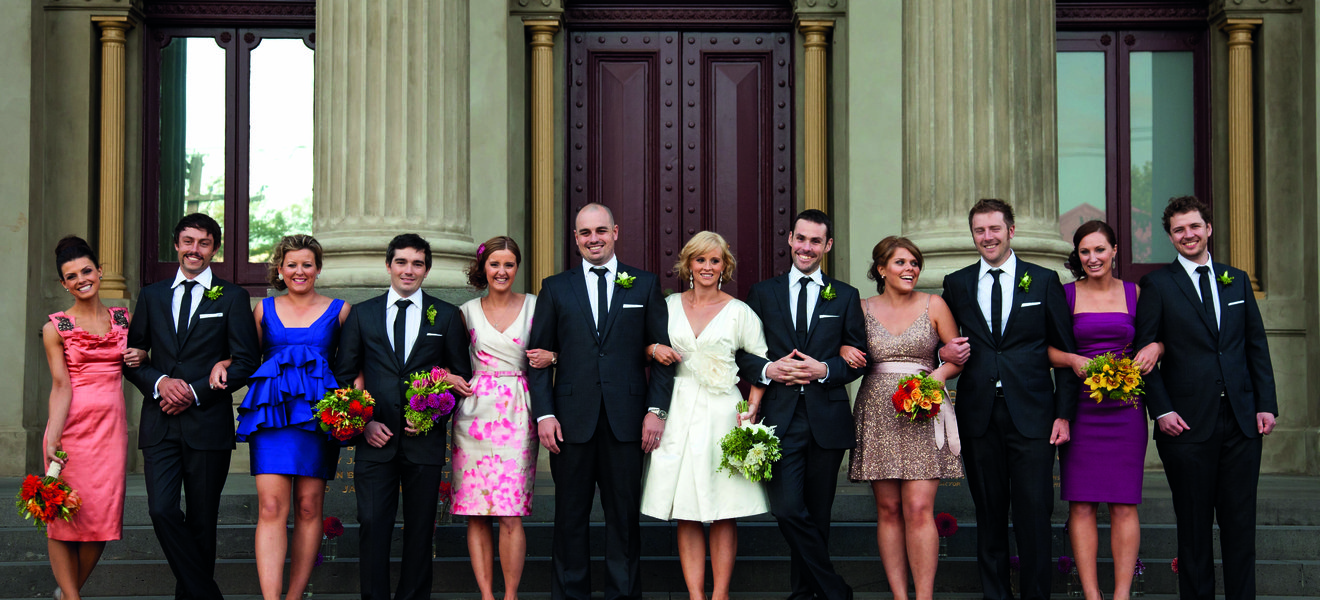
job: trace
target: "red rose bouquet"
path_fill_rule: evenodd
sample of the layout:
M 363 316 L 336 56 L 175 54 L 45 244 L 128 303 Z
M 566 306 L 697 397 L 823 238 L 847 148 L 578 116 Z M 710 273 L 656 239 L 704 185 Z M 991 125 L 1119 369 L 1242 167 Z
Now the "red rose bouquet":
M 320 420 L 320 428 L 336 440 L 346 441 L 362 433 L 367 422 L 372 420 L 375 401 L 367 391 L 351 388 L 343 388 L 329 391 L 315 406 Z
M 937 380 L 925 374 L 919 374 L 906 377 L 900 381 L 898 388 L 892 396 L 892 401 L 898 417 L 906 418 L 913 422 L 927 421 L 939 414 L 941 406 L 945 398 L 944 384 Z
M 408 401 L 404 411 L 404 416 L 408 423 L 417 431 L 417 435 L 424 435 L 430 432 L 435 422 L 454 411 L 456 399 L 450 390 L 453 386 L 445 379 L 449 374 L 447 370 L 434 366 L 431 370 L 411 374 L 411 384 L 406 394 Z
M 52 462 L 49 466 L 45 476 L 27 475 L 17 496 L 16 506 L 20 515 L 27 519 L 31 519 L 39 530 L 44 530 L 46 524 L 58 518 L 69 522 L 81 507 L 81 499 L 75 490 L 58 477 L 63 467 L 60 463 Z M 58 450 L 57 455 L 62 460 L 67 459 L 67 453 Z

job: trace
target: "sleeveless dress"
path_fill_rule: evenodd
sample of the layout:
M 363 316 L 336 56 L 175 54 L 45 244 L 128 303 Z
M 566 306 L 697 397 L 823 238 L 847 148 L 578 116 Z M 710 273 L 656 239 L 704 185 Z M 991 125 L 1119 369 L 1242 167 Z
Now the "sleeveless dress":
M 891 399 L 900 381 L 909 375 L 902 373 L 881 373 L 877 367 L 882 362 L 919 364 L 927 371 L 933 371 L 939 338 L 929 317 L 928 307 L 906 330 L 894 336 L 870 313 L 869 308 L 865 311 L 868 343 L 867 357 L 873 367 L 862 381 L 854 408 L 854 418 L 856 425 L 856 444 L 850 458 L 849 477 L 851 481 L 870 481 L 891 479 L 912 480 L 959 478 L 963 476 L 960 460 L 952 452 L 947 442 L 942 449 L 937 446 L 933 420 L 914 422 L 897 416 Z
M 251 474 L 275 474 L 333 479 L 340 445 L 320 429 L 314 406 L 326 392 L 337 388 L 337 382 L 330 368 L 329 360 L 338 341 L 339 321 L 343 300 L 334 299 L 324 313 L 308 327 L 286 328 L 280 320 L 272 297 L 263 300 L 262 333 L 264 361 L 250 378 L 248 394 L 238 409 L 237 441 L 249 443 Z
M 47 534 L 50 539 L 65 541 L 108 541 L 121 539 L 125 486 L 125 473 L 128 444 L 125 400 L 122 388 L 123 351 L 127 348 L 128 309 L 110 308 L 111 330 L 99 336 L 84 331 L 66 312 L 49 315 L 63 341 L 64 353 L 72 390 L 71 403 L 60 443 L 68 457 L 61 476 L 82 499 L 82 506 L 70 523 L 56 518 L 48 524 Z
M 762 484 L 749 481 L 739 474 L 718 471 L 722 456 L 720 440 L 736 426 L 737 404 L 744 398 L 737 387 L 738 377 L 735 356 L 739 349 L 754 355 L 766 356 L 767 348 L 761 321 L 746 304 L 736 299 L 730 300 L 710 321 L 700 335 L 696 336 L 682 307 L 681 294 L 672 294 L 666 299 L 672 348 L 681 355 L 673 385 L 669 415 L 659 447 L 650 454 L 643 487 L 641 513 L 663 520 L 678 519 L 705 522 L 763 514 L 769 510 L 767 495 Z
M 1061 498 L 1066 501 L 1141 504 L 1145 453 L 1149 434 L 1144 405 L 1139 399 L 1136 407 L 1107 399 L 1098 403 L 1088 396 L 1087 386 L 1083 385 L 1075 419 L 1071 423 L 1071 440 L 1059 448 Z M 1075 313 L 1073 327 L 1079 354 L 1089 359 L 1107 352 L 1123 355 L 1133 355 L 1134 324 L 1137 290 L 1135 283 L 1124 282 L 1127 312 L 1091 313 Z M 1070 308 L 1075 308 L 1076 300 L 1075 282 L 1064 286 Z
M 502 333 L 488 322 L 477 297 L 459 307 L 469 328 L 471 363 L 474 367 L 473 395 L 458 402 L 453 419 L 452 479 L 453 514 L 487 516 L 528 516 L 531 512 L 539 446 L 535 420 L 531 415 L 526 373 L 529 365 L 525 353 L 537 298 L 527 293 L 518 316 Z

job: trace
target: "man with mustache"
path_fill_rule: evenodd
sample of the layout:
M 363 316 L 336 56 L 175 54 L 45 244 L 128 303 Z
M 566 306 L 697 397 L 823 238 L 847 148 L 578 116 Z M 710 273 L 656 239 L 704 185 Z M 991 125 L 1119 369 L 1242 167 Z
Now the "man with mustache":
M 144 395 L 139 433 L 151 521 L 176 581 L 176 598 L 195 600 L 219 600 L 222 596 L 214 577 L 218 510 L 235 443 L 235 421 L 232 410 L 232 390 L 242 388 L 259 363 L 260 351 L 248 293 L 241 287 L 214 276 L 209 265 L 221 246 L 221 228 L 212 217 L 197 212 L 183 217 L 173 230 L 173 241 L 180 265 L 176 277 L 146 286 L 141 291 L 128 336 L 128 346 L 148 351 L 151 358 L 140 367 L 125 369 L 125 375 Z M 228 370 L 229 389 L 212 389 L 208 381 L 213 365 L 231 357 L 233 361 Z M 181 490 L 186 496 L 186 512 L 180 510 Z
M 1145 401 L 1151 418 L 1157 420 L 1154 436 L 1171 490 L 1178 532 L 1179 581 L 1183 598 L 1214 599 L 1213 522 L 1218 520 L 1223 558 L 1225 595 L 1229 600 L 1255 599 L 1255 537 L 1257 485 L 1262 453 L 1262 436 L 1272 433 L 1278 410 L 1273 372 L 1263 321 L 1247 273 L 1212 260 L 1207 246 L 1212 230 L 1207 206 L 1191 195 L 1171 199 L 1162 216 L 1163 226 L 1179 255 L 1169 266 L 1142 277 L 1136 317 L 1136 346 L 1163 341 L 1166 350 L 1160 365 L 1145 377 Z
M 782 457 L 773 465 L 773 477 L 765 483 L 771 509 L 792 551 L 790 600 L 848 600 L 854 593 L 832 566 L 827 546 L 838 473 L 845 451 L 855 445 L 854 424 L 845 386 L 863 373 L 839 356 L 840 346 L 867 347 L 859 293 L 855 288 L 823 274 L 821 266 L 825 254 L 832 248 L 832 220 L 822 211 L 810 209 L 796 215 L 788 240 L 794 264 L 788 273 L 753 285 L 746 301 L 763 323 L 769 356 L 783 357 L 775 361 L 738 351 L 738 363 L 742 378 L 768 385 L 759 410 L 765 424 L 775 427 L 781 442 Z

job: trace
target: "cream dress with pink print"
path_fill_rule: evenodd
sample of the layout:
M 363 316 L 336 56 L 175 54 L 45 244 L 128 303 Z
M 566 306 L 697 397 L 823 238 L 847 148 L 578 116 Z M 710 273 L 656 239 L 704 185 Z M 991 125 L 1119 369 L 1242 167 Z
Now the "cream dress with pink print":
M 502 333 L 487 321 L 478 298 L 464 303 L 460 309 L 469 328 L 469 353 L 474 372 L 472 396 L 461 400 L 456 407 L 453 422 L 452 476 L 453 480 L 453 514 L 488 516 L 527 516 L 531 510 L 539 443 L 534 419 L 530 412 L 530 399 L 526 379 L 528 364 L 525 353 L 536 297 L 527 293 L 519 316 Z

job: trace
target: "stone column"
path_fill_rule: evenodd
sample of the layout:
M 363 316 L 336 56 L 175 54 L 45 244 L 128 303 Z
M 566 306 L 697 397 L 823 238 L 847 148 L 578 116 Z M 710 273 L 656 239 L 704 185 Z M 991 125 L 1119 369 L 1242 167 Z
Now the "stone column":
M 554 139 L 555 135 L 554 84 L 554 36 L 559 28 L 559 19 L 539 17 L 524 19 L 524 26 L 531 35 L 531 85 L 529 106 L 531 115 L 531 202 L 532 242 L 530 250 L 531 276 L 528 280 L 532 292 L 538 292 L 543 279 L 554 274 L 556 230 L 555 205 L 555 158 Z
M 433 2 L 428 0 L 320 0 L 317 4 L 317 50 L 315 60 L 315 161 L 314 231 L 326 250 L 323 287 L 383 287 L 388 285 L 384 256 L 389 239 L 400 233 L 415 232 L 429 240 L 433 251 L 433 265 L 426 288 L 465 286 L 465 270 L 476 250 L 471 235 L 468 171 L 469 104 L 468 1 Z
M 125 48 L 127 31 L 134 23 L 126 16 L 92 16 L 91 21 L 97 24 L 101 31 L 101 107 L 99 221 L 99 257 L 102 262 L 103 276 L 100 294 L 103 298 L 125 299 L 129 297 L 125 278 L 123 274 L 124 238 L 125 87 Z
M 1262 290 L 1257 276 L 1255 239 L 1256 225 L 1253 108 L 1252 33 L 1264 20 L 1257 18 L 1229 18 L 1220 26 L 1228 35 L 1228 141 L 1229 219 L 1219 221 L 1228 225 L 1230 248 L 1230 263 L 1244 270 L 1250 277 L 1253 290 Z
M 904 165 L 903 232 L 922 248 L 926 263 L 921 279 L 925 287 L 937 287 L 943 276 L 978 259 L 970 235 L 966 213 L 977 199 L 994 197 L 1009 202 L 1015 210 L 1016 232 L 1012 245 L 1019 257 L 1059 271 L 1072 246 L 1058 235 L 1054 2 L 1009 0 L 926 0 L 904 4 Z
M 805 39 L 803 46 L 805 59 L 804 120 L 804 208 L 828 211 L 828 142 L 827 115 L 828 35 L 834 25 L 834 20 L 799 20 L 798 27 Z

